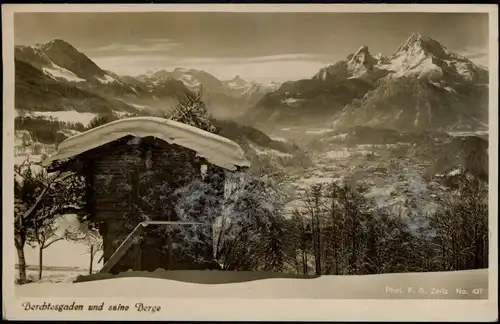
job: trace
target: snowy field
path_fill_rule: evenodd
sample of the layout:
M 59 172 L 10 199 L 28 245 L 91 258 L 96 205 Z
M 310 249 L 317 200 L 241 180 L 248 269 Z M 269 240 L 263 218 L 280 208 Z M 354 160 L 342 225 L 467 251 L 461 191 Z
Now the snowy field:
M 79 112 L 73 110 L 63 111 L 48 111 L 44 112 L 36 111 L 24 111 L 21 115 L 16 109 L 16 116 L 23 116 L 27 117 L 31 116 L 36 117 L 43 117 L 49 120 L 55 120 L 63 122 L 77 122 L 81 123 L 85 126 L 94 118 L 98 115 L 94 113 Z
M 67 279 L 56 283 L 42 282 L 16 286 L 16 296 L 21 297 L 107 297 L 188 298 L 271 298 L 362 299 L 487 299 L 488 293 L 488 269 L 478 270 L 434 273 L 415 273 L 354 276 L 327 276 L 311 279 L 299 279 L 277 278 L 225 284 L 198 284 L 166 279 L 133 277 L 101 280 L 77 283 L 69 283 Z M 198 278 L 214 276 L 213 271 L 195 271 Z M 71 271 L 68 276 L 75 275 Z
M 51 67 L 46 67 L 42 68 L 43 72 L 47 75 L 56 80 L 59 79 L 63 79 L 67 81 L 74 82 L 83 82 L 87 80 L 81 78 L 77 76 L 72 72 L 57 65 L 53 64 L 53 66 Z
M 88 275 L 89 271 L 85 268 L 57 266 L 43 266 L 42 279 L 38 280 L 38 266 L 33 265 L 29 265 L 27 268 L 27 277 L 29 281 L 34 282 L 38 284 L 47 283 L 56 283 L 63 282 L 72 283 L 77 276 Z M 18 278 L 17 269 L 16 270 L 16 278 Z
M 259 147 L 255 145 L 251 144 L 249 144 L 249 146 L 257 155 L 272 156 L 284 158 L 291 158 L 294 156 L 291 154 L 282 152 L 272 149 Z
M 487 136 L 489 135 L 489 131 L 487 130 L 483 131 L 464 131 L 448 132 L 449 135 L 457 137 L 466 136 Z
M 334 130 L 335 129 L 329 128 L 316 128 L 307 130 L 306 131 L 305 133 L 311 135 L 319 135 L 323 134 L 328 133 Z

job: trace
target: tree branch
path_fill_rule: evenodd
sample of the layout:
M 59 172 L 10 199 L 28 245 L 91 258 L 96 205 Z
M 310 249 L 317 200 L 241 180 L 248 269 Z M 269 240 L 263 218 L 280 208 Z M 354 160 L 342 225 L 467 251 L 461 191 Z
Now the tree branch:
M 48 183 L 49 184 L 45 187 L 31 207 L 23 214 L 22 215 L 20 214 L 16 216 L 15 220 L 16 224 L 19 220 L 23 221 L 27 219 L 32 216 L 35 211 L 39 206 L 45 197 L 52 185 L 56 184 L 64 180 L 72 175 L 71 173 L 68 173 L 63 176 L 59 177 L 61 173 L 59 173 L 54 176 L 52 181 Z
M 60 237 L 60 238 L 55 239 L 47 244 L 43 246 L 42 245 L 42 249 L 46 249 L 47 248 L 51 245 L 56 242 L 64 239 L 64 237 Z

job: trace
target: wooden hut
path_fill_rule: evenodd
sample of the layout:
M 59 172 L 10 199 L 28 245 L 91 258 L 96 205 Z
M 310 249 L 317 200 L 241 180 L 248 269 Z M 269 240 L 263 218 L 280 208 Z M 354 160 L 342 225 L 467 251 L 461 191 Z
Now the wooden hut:
M 43 162 L 50 171 L 72 171 L 86 178 L 87 205 L 90 215 L 99 227 L 99 231 L 103 238 L 104 249 L 103 253 L 104 265 L 101 272 L 116 273 L 129 270 L 182 269 L 204 269 L 213 265 L 212 225 L 211 221 L 217 213 L 218 203 L 223 196 L 226 173 L 250 166 L 239 145 L 225 138 L 185 124 L 162 118 L 148 117 L 135 117 L 115 121 L 92 129 L 67 139 L 59 145 L 58 152 Z M 189 199 L 190 207 L 188 211 L 184 206 L 183 194 L 191 189 L 200 191 Z M 195 240 L 189 240 L 185 238 L 194 233 Z

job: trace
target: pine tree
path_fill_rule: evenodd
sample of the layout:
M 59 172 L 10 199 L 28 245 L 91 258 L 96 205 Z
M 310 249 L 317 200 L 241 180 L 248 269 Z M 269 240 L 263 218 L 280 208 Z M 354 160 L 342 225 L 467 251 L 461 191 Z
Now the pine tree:
M 102 115 L 94 117 L 88 124 L 86 129 L 89 130 L 116 120 L 119 118 L 115 115 L 111 114 L 109 115 Z
M 214 125 L 213 118 L 208 111 L 205 104 L 202 99 L 202 88 L 197 92 L 191 92 L 184 96 L 179 98 L 178 103 L 174 109 L 171 116 L 172 120 L 187 124 L 212 133 L 218 133 L 219 129 Z

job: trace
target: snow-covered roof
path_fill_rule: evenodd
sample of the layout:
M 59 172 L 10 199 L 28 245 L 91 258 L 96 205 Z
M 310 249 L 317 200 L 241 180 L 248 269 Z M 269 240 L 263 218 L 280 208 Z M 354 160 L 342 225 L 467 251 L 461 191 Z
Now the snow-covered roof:
M 248 160 L 244 157 L 244 152 L 238 144 L 226 138 L 200 129 L 189 125 L 163 118 L 155 117 L 132 117 L 114 121 L 68 138 L 59 145 L 57 153 L 50 157 L 43 162 L 44 166 L 50 166 L 54 161 L 67 159 L 129 135 L 140 137 L 154 137 L 162 140 L 170 144 L 174 144 L 185 147 L 197 152 L 197 156 L 204 157 L 208 162 L 233 171 L 237 167 L 247 167 L 250 165 Z

